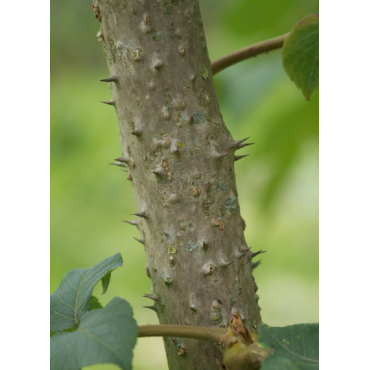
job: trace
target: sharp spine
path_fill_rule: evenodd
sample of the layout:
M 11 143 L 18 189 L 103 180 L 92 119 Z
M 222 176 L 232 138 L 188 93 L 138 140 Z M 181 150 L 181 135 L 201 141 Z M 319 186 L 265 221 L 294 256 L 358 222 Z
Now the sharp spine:
M 124 222 L 134 226 L 138 226 L 138 223 L 134 220 L 130 221 L 132 220 L 122 220 L 122 222 Z
M 144 240 L 142 239 L 138 239 L 134 237 L 133 237 L 135 240 L 144 245 L 145 245 Z
M 256 262 L 252 262 L 251 264 L 252 270 L 253 270 L 259 266 L 262 262 L 261 260 L 260 260 Z
M 240 258 L 244 256 L 247 252 L 248 251 L 245 251 L 241 252 L 236 252 L 235 255 L 236 258 Z
M 113 75 L 109 77 L 101 80 L 99 81 L 103 82 L 116 82 L 118 81 L 118 77 L 117 75 Z
M 234 161 L 237 161 L 245 157 L 249 156 L 249 154 L 245 155 L 241 155 L 241 156 L 234 155 Z
M 163 167 L 161 166 L 157 166 L 159 167 L 156 167 L 153 171 L 154 174 L 158 176 L 166 176 L 166 173 Z
M 151 299 L 157 302 L 158 300 L 158 296 L 154 294 L 144 294 L 143 297 Z
M 209 245 L 209 243 L 205 241 L 203 241 L 202 244 L 202 249 L 204 250 L 208 249 Z
M 175 153 L 178 152 L 178 148 L 175 142 L 173 141 L 171 142 L 170 151 L 171 153 Z
M 138 213 L 130 214 L 138 217 L 147 218 L 149 217 L 149 214 L 145 212 L 136 212 Z
M 158 70 L 162 68 L 163 66 L 163 61 L 160 59 L 158 59 L 154 62 L 153 67 Z
M 130 133 L 135 136 L 140 136 L 142 134 L 143 130 L 143 128 L 139 128 L 134 130 Z
M 217 153 L 213 153 L 212 156 L 212 158 L 218 160 L 224 158 L 228 153 L 221 154 Z
M 126 165 L 121 162 L 114 162 L 110 163 L 107 163 L 111 165 L 116 165 L 117 166 L 126 168 Z
M 230 150 L 237 147 L 238 146 L 245 141 L 249 139 L 249 137 L 247 137 L 247 138 L 232 142 L 229 146 L 228 149 Z
M 130 160 L 128 157 L 120 157 L 113 160 L 128 164 Z
M 233 262 L 234 264 L 234 260 L 233 260 L 229 262 L 221 261 L 221 265 L 220 266 L 222 267 L 226 267 L 232 264 Z
M 250 257 L 251 259 L 258 255 L 267 252 L 265 251 L 259 250 L 261 251 L 253 252 L 251 253 Z
M 152 310 L 156 312 L 157 312 L 157 308 L 154 304 L 153 306 L 142 306 L 143 308 L 147 308 Z
M 254 145 L 254 143 L 243 143 L 245 144 L 241 144 L 236 147 L 236 150 L 241 149 L 244 147 L 251 145 Z
M 115 104 L 115 100 L 110 100 L 112 101 L 100 101 L 100 102 L 105 104 L 114 106 Z

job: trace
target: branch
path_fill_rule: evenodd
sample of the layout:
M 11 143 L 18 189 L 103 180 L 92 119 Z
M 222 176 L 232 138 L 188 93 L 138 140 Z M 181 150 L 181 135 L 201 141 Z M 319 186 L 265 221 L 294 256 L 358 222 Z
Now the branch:
M 211 63 L 212 73 L 214 75 L 219 72 L 226 68 L 239 62 L 258 55 L 262 53 L 271 51 L 282 47 L 289 33 L 283 35 L 267 40 L 260 42 L 239 50 L 215 60 Z
M 217 347 L 223 350 L 234 340 L 232 338 L 226 335 L 227 328 L 222 329 L 214 328 L 209 328 L 196 326 L 180 325 L 145 325 L 143 326 L 139 326 L 138 337 L 156 337 L 160 336 L 165 337 L 177 337 L 194 339 L 201 340 L 209 342 L 213 344 Z

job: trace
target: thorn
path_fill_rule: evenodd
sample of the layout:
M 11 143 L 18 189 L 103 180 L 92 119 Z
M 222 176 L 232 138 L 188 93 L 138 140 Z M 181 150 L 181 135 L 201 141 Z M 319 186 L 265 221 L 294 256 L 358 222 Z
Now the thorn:
M 132 220 L 122 220 L 122 222 L 124 222 L 134 226 L 138 226 L 138 223 L 134 220 L 130 221 Z
M 253 284 L 255 292 L 259 291 L 258 290 L 258 287 L 255 281 L 254 280 Z
M 213 153 L 211 157 L 214 159 L 218 160 L 224 158 L 228 153 L 221 154 L 217 153 Z
M 250 145 L 252 145 L 255 143 L 243 143 L 245 144 L 240 144 L 240 145 L 236 147 L 236 151 L 237 150 Z
M 149 287 L 147 288 L 152 291 L 153 291 L 153 288 Z
M 157 302 L 158 300 L 158 296 L 154 294 L 144 294 L 143 297 L 151 299 Z
M 112 105 L 114 106 L 115 104 L 115 100 L 110 100 L 112 101 L 100 101 L 100 102 L 105 104 Z
M 177 143 L 176 145 L 175 141 L 173 141 L 171 142 L 170 151 L 171 153 L 175 153 L 179 151 L 178 148 Z
M 242 143 L 246 140 L 250 138 L 249 137 L 247 138 L 232 142 L 228 147 L 229 150 L 234 148 L 241 144 Z
M 133 167 L 135 167 L 135 163 L 133 158 L 131 156 L 130 158 L 126 157 L 120 157 L 113 160 L 128 164 Z
M 202 248 L 203 250 L 207 250 L 209 246 L 209 243 L 205 241 L 203 241 L 202 244 Z
M 151 278 L 150 273 L 148 262 L 145 267 L 145 272 L 147 276 L 147 277 Z M 150 287 L 149 289 L 151 289 Z
M 127 169 L 123 169 L 121 170 L 128 173 L 128 170 Z
M 256 294 L 255 297 L 256 301 L 258 301 L 260 297 L 258 297 L 260 296 Z
M 115 162 L 111 163 L 107 163 L 111 165 L 116 165 L 117 166 L 126 168 L 127 167 L 125 163 L 124 165 L 122 162 Z
M 156 312 L 157 312 L 157 308 L 154 304 L 153 306 L 142 306 L 143 308 L 147 308 L 152 310 Z
M 242 224 L 243 230 L 243 232 L 246 228 L 246 224 L 245 220 L 241 217 Z
M 240 252 L 241 253 L 237 252 L 235 253 L 235 257 L 238 258 L 240 258 L 244 256 L 247 252 L 247 249 L 246 251 Z
M 215 268 L 211 263 L 207 263 L 204 267 L 203 270 L 203 274 L 206 275 L 212 275 L 214 272 Z
M 195 304 L 193 302 L 190 306 L 191 310 L 195 312 L 197 311 L 197 308 Z
M 117 75 L 113 75 L 109 77 L 101 80 L 99 81 L 106 82 L 116 82 L 118 81 L 118 77 Z
M 166 173 L 164 168 L 160 165 L 161 166 L 157 166 L 153 171 L 154 174 L 158 176 L 166 176 Z
M 139 212 L 137 213 L 132 214 L 130 215 L 134 215 L 138 217 L 147 218 L 149 217 L 149 214 L 145 212 Z
M 260 306 L 258 306 L 259 311 L 261 311 L 262 310 Z
M 120 157 L 113 160 L 128 164 L 129 162 L 129 158 L 125 157 Z
M 127 180 L 132 181 L 132 177 L 130 173 L 126 178 Z
M 249 156 L 249 154 L 245 155 L 241 155 L 241 156 L 234 155 L 234 161 L 237 161 L 245 157 Z
M 256 268 L 262 263 L 260 259 L 259 261 L 255 262 L 252 262 L 251 265 L 253 271 L 255 268 Z
M 143 128 L 138 128 L 131 132 L 132 135 L 139 136 L 142 134 L 143 130 Z
M 250 257 L 251 259 L 258 255 L 267 252 L 265 251 L 259 250 L 261 251 L 251 253 Z
M 163 61 L 160 59 L 158 59 L 154 62 L 153 67 L 158 70 L 162 68 L 163 66 Z
M 138 239 L 134 237 L 132 237 L 140 243 L 144 245 L 145 245 L 145 244 L 143 239 Z
M 233 262 L 234 264 L 234 260 L 230 261 L 231 262 L 226 262 L 222 260 L 221 263 L 220 267 L 221 266 L 222 267 L 226 267 L 232 264 Z

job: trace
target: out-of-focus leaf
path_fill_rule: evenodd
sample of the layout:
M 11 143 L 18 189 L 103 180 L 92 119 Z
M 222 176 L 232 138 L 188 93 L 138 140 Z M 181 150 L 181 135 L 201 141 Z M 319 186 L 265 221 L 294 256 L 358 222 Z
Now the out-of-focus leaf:
M 108 288 L 110 282 L 111 274 L 110 272 L 106 274 L 101 280 L 102 282 L 103 290 L 102 294 L 105 294 Z
M 319 85 L 319 15 L 312 14 L 307 16 L 295 26 L 285 41 L 282 52 L 283 58 L 283 64 L 286 72 L 291 79 L 302 92 L 307 100 L 309 100 L 313 92 Z
M 106 307 L 87 312 L 81 317 L 80 324 L 77 330 L 73 332 L 60 332 L 53 335 L 50 342 L 51 354 L 51 370 L 78 370 L 85 366 L 104 363 L 109 363 L 118 365 L 122 370 L 130 370 L 133 354 L 133 349 L 136 343 L 138 333 L 138 329 L 131 306 L 126 300 L 116 297 L 108 303 Z
M 78 326 L 81 316 L 90 310 L 90 304 L 91 294 L 97 282 L 103 278 L 108 272 L 113 270 L 123 264 L 121 254 L 119 253 L 106 259 L 96 265 L 89 268 L 81 269 L 74 269 L 70 271 L 65 275 L 56 291 L 50 297 L 50 330 L 55 332 L 70 328 L 74 326 Z
M 267 325 L 259 325 L 259 329 L 258 344 L 265 348 L 273 348 L 273 355 L 262 362 L 262 370 L 312 370 L 319 369 L 319 324 L 299 324 L 283 327 L 270 327 Z

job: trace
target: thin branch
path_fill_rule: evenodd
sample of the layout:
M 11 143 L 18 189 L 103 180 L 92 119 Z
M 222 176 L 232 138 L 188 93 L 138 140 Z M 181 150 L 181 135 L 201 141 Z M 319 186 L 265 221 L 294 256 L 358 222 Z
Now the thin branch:
M 226 335 L 227 329 L 209 328 L 196 326 L 180 325 L 145 325 L 143 326 L 139 326 L 138 337 L 177 337 L 195 339 L 206 341 L 211 343 L 221 349 L 225 349 L 233 339 Z
M 215 60 L 211 63 L 212 73 L 214 75 L 219 72 L 226 68 L 239 62 L 258 55 L 262 53 L 268 52 L 282 47 L 289 33 L 283 35 L 267 40 L 260 42 L 239 50 Z

